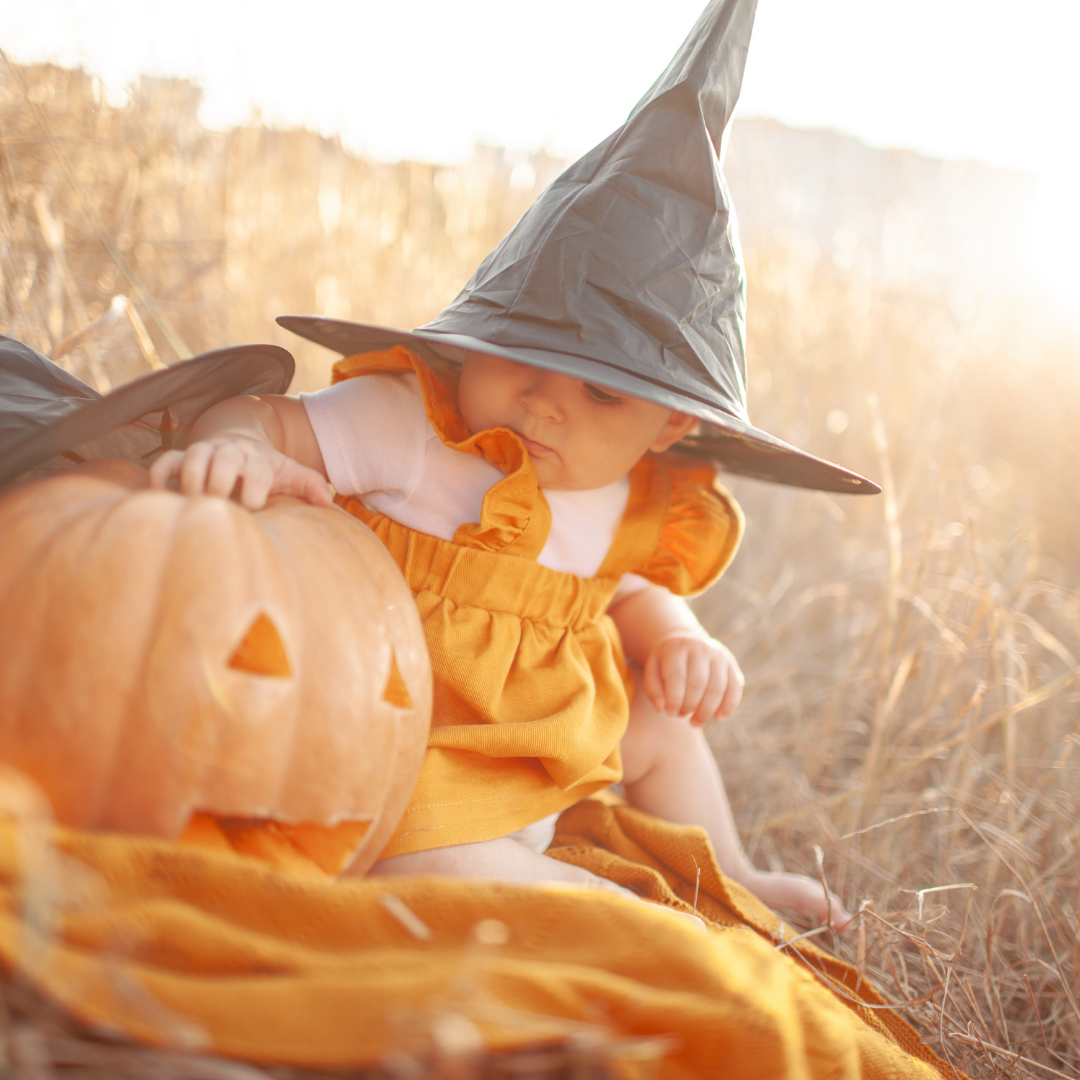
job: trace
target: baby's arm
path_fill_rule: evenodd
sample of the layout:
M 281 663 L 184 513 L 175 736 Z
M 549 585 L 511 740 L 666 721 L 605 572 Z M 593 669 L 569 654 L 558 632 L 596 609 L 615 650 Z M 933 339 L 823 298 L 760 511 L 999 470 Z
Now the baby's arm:
M 842 929 L 851 918 L 835 895 L 827 894 L 822 884 L 799 874 L 758 871 L 744 852 L 717 763 L 701 731 L 694 729 L 713 716 L 723 720 L 741 700 L 743 678 L 735 659 L 725 647 L 709 637 L 683 601 L 654 585 L 616 604 L 610 612 L 619 630 L 627 657 L 644 671 L 636 674 L 628 728 L 621 745 L 625 794 L 630 805 L 673 823 L 698 825 L 706 830 L 722 871 L 774 908 L 791 910 Z
M 182 494 L 229 496 L 238 487 L 238 500 L 251 511 L 263 507 L 269 495 L 284 494 L 300 497 L 316 505 L 332 505 L 324 460 L 302 401 L 292 397 L 267 395 L 231 398 L 212 407 L 194 423 L 188 449 L 164 452 L 150 468 L 150 487 L 164 488 L 174 480 Z
M 617 626 L 627 659 L 643 668 L 645 694 L 656 709 L 674 716 L 688 716 L 692 726 L 701 727 L 711 718 L 724 719 L 734 711 L 741 699 L 744 682 L 738 663 L 727 648 L 707 634 L 685 602 L 662 587 L 651 585 L 615 603 L 609 612 Z

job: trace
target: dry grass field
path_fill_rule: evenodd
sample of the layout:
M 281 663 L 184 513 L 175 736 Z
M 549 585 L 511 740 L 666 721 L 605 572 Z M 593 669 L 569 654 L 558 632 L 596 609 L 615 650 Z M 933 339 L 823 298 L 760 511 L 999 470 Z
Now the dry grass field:
M 840 500 L 733 480 L 750 521 L 746 541 L 727 580 L 700 602 L 703 618 L 739 655 L 749 680 L 744 705 L 713 737 L 747 841 L 760 864 L 814 872 L 819 865 L 848 903 L 862 907 L 859 923 L 834 946 L 897 1002 L 939 1052 L 974 1076 L 990 1076 L 1016 1065 L 1016 1075 L 1076 1075 L 1080 1064 L 1080 970 L 1077 965 L 1080 877 L 1077 854 L 1078 549 L 1073 413 L 1080 400 L 1079 349 L 1065 340 L 1041 339 L 1036 313 L 1022 309 L 982 313 L 974 325 L 958 324 L 945 302 L 932 297 L 864 295 L 849 282 L 824 276 L 784 285 L 782 254 L 752 252 L 749 261 L 752 414 L 757 422 L 881 479 L 885 490 L 876 500 Z
M 880 987 L 949 1062 L 976 1076 L 1080 1076 L 1080 721 L 1080 501 L 1073 467 L 1080 458 L 1080 343 L 1058 329 L 1037 297 L 988 295 L 960 305 L 945 293 L 891 288 L 819 261 L 777 240 L 747 249 L 751 414 L 759 426 L 881 480 L 885 494 L 875 499 L 833 498 L 731 478 L 750 525 L 742 551 L 723 583 L 697 603 L 702 619 L 735 650 L 748 676 L 746 700 L 734 718 L 710 731 L 749 849 L 759 865 L 821 873 L 859 915 L 854 928 L 830 945 Z M 461 168 L 367 162 L 312 134 L 249 128 L 213 135 L 197 124 L 197 93 L 184 83 L 143 81 L 128 108 L 111 108 L 90 77 L 49 67 L 16 69 L 0 64 L 0 329 L 51 355 L 102 389 L 192 351 L 249 340 L 276 341 L 294 350 L 299 362 L 296 390 L 325 385 L 331 356 L 276 329 L 274 314 L 316 312 L 409 327 L 435 314 L 558 169 L 560 163 L 486 151 Z M 57 1020 L 44 1017 L 38 1042 L 23 1054 L 43 1078 L 59 1068 Z M 29 1047 L 35 1006 L 9 985 L 4 993 Z M 72 1070 L 94 1071 L 93 1053 L 68 1049 Z M 221 1078 L 267 1075 L 222 1064 Z M 149 1075 L 150 1060 L 126 1070 Z

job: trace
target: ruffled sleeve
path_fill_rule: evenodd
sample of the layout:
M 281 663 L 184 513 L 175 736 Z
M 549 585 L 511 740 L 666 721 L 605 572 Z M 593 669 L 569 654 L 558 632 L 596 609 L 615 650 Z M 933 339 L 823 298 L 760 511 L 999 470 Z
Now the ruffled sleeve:
M 614 576 L 632 572 L 681 596 L 693 596 L 703 591 L 717 580 L 733 559 L 743 532 L 743 516 L 735 500 L 716 481 L 715 469 L 697 460 L 648 454 L 631 472 L 631 495 L 619 532 L 599 576 Z

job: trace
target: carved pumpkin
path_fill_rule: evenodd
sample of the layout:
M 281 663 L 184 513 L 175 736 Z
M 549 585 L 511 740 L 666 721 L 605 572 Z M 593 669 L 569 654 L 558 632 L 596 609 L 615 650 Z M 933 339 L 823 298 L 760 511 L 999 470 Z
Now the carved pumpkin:
M 254 515 L 227 500 L 147 490 L 144 470 L 112 461 L 15 488 L 0 501 L 0 758 L 33 778 L 49 796 L 59 821 L 76 826 L 177 837 L 194 813 L 330 826 L 347 821 L 370 822 L 353 862 L 353 870 L 366 869 L 384 846 L 406 805 L 420 768 L 430 720 L 432 675 L 414 601 L 396 565 L 373 534 L 348 514 L 282 498 Z

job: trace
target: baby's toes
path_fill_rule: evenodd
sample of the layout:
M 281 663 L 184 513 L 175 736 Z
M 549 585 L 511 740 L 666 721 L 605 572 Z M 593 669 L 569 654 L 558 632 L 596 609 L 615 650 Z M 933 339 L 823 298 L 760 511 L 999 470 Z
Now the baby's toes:
M 819 924 L 829 923 L 839 932 L 851 922 L 851 916 L 833 894 L 826 894 L 821 883 L 803 875 L 765 872 L 758 874 L 750 885 L 752 891 L 771 908 L 794 912 Z
M 837 897 L 829 891 L 828 898 L 820 882 L 800 876 L 798 892 L 798 897 L 802 902 L 796 910 L 818 924 L 828 923 L 835 931 L 842 932 L 851 921 L 852 917 Z
M 830 893 L 830 909 L 829 914 L 831 926 L 836 932 L 841 933 L 845 931 L 852 921 L 853 917 L 845 908 L 838 898 Z

